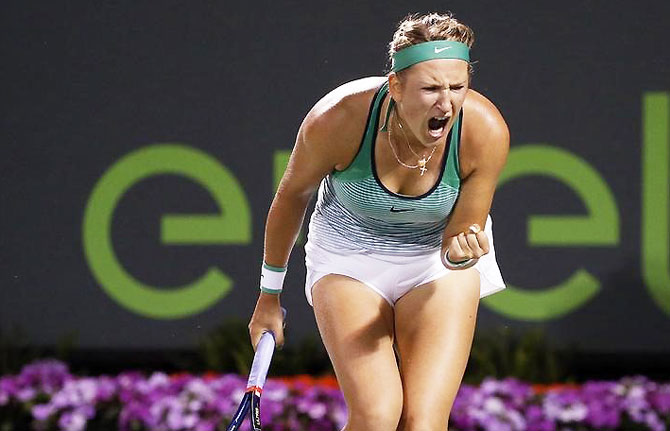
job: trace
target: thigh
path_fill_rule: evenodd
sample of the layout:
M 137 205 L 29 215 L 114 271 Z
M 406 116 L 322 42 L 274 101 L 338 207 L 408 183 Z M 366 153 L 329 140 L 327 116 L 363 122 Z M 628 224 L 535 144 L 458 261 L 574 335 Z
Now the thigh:
M 469 355 L 474 331 L 479 300 L 479 274 L 474 268 L 454 271 L 439 279 L 411 291 L 397 301 L 395 308 L 396 335 L 404 393 L 402 430 L 446 430 L 449 413 L 462 379 Z
M 393 347 L 394 320 L 392 308 L 385 299 L 359 281 L 344 276 L 331 274 L 324 277 L 315 284 L 312 290 L 314 311 L 321 336 L 332 362 L 349 410 L 349 424 L 346 429 L 359 429 L 374 425 L 375 429 L 386 430 L 395 429 L 401 414 L 402 404 L 402 385 Z

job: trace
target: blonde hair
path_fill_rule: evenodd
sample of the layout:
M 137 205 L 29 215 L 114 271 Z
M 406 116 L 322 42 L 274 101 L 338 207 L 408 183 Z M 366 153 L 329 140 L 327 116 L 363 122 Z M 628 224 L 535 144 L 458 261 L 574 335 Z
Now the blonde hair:
M 451 13 L 440 14 L 436 13 L 431 13 L 423 15 L 415 14 L 408 15 L 399 23 L 392 40 L 389 44 L 389 64 L 391 64 L 393 54 L 401 50 L 410 46 L 425 42 L 439 40 L 447 40 L 460 42 L 465 44 L 470 48 L 473 46 L 475 39 L 473 30 L 453 17 Z M 473 72 L 471 66 L 469 71 Z

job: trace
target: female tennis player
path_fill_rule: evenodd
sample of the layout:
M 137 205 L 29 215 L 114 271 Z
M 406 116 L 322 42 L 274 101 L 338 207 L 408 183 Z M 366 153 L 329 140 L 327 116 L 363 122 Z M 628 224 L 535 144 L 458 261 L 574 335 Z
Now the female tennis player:
M 255 346 L 264 330 L 274 331 L 279 345 L 283 343 L 280 294 L 288 260 L 312 194 L 318 189 L 318 200 L 310 221 L 306 255 L 306 297 L 313 306 L 318 326 L 348 406 L 347 431 L 445 430 L 452 405 L 466 367 L 474 331 L 479 298 L 505 288 L 495 258 L 489 212 L 497 180 L 508 154 L 509 131 L 500 113 L 490 101 L 470 87 L 470 50 L 474 39 L 472 30 L 449 15 L 410 16 L 401 22 L 390 44 L 391 71 L 387 76 L 363 78 L 338 87 L 315 104 L 302 123 L 289 163 L 267 216 L 260 296 L 248 328 Z

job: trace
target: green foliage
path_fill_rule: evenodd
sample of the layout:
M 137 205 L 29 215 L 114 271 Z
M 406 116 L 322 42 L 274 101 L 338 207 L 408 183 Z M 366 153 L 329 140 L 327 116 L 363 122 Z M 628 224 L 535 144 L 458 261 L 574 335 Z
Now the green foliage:
M 309 336 L 302 339 L 295 347 L 289 346 L 278 352 L 273 360 L 273 372 L 277 375 L 285 375 L 308 374 L 314 376 L 318 376 L 328 374 L 334 374 L 330 360 L 326 351 L 320 339 L 315 336 Z
M 477 383 L 487 377 L 503 378 L 514 377 L 527 381 L 538 383 L 550 383 L 569 380 L 565 366 L 568 358 L 565 352 L 560 353 L 550 346 L 544 331 L 540 328 L 530 330 L 520 334 L 514 332 L 508 328 L 498 328 L 487 331 L 478 331 L 475 337 L 469 362 L 464 379 L 467 383 Z M 250 342 L 246 322 L 239 320 L 228 320 L 210 332 L 201 340 L 198 350 L 198 364 L 190 364 L 186 368 L 195 368 L 200 371 L 235 372 L 244 375 L 248 373 L 253 357 L 253 352 Z M 321 375 L 332 372 L 332 367 L 326 352 L 320 340 L 316 337 L 306 337 L 296 345 L 290 345 L 276 352 L 273 358 L 272 375 L 289 375 L 302 374 Z
M 201 371 L 206 370 L 220 372 L 235 372 L 244 375 L 248 374 L 254 354 L 250 341 L 246 322 L 236 319 L 231 319 L 211 331 L 200 341 L 198 349 L 199 364 L 195 366 Z M 289 345 L 275 352 L 272 365 L 272 375 L 289 375 L 302 374 L 319 375 L 332 373 L 331 363 L 321 342 L 317 337 L 312 336 L 302 339 L 297 345 Z
M 3 406 L 0 406 L 0 431 L 18 431 L 29 430 L 32 421 L 32 417 L 28 407 L 15 401 L 13 401 Z
M 476 383 L 487 377 L 503 378 L 508 377 L 514 377 L 526 381 L 538 383 L 551 383 L 559 381 L 566 381 L 568 377 L 565 365 L 570 353 L 558 353 L 548 342 L 543 329 L 539 328 L 530 330 L 522 334 L 517 334 L 505 326 L 494 330 L 478 332 L 475 336 L 468 366 L 464 379 L 467 383 Z
M 38 359 L 47 358 L 57 358 L 67 363 L 76 344 L 77 335 L 73 332 L 62 337 L 53 350 L 41 349 L 33 346 L 30 339 L 21 328 L 14 326 L 9 332 L 0 328 L 0 375 L 17 374 L 23 366 Z
M 548 383 L 571 380 L 567 368 L 571 354 L 557 351 L 548 343 L 543 329 L 535 329 L 522 333 L 516 333 L 508 328 L 499 328 L 487 331 L 478 331 L 475 336 L 468 366 L 464 378 L 466 383 L 478 383 L 486 377 L 504 378 L 515 377 L 525 381 L 540 383 Z M 196 372 L 210 371 L 239 373 L 245 376 L 249 371 L 254 353 L 250 343 L 246 321 L 239 319 L 231 319 L 212 329 L 200 340 L 196 351 L 180 357 L 176 354 L 166 353 L 175 369 Z M 61 338 L 57 346 L 49 351 L 31 346 L 30 341 L 22 330 L 15 328 L 10 332 L 0 329 L 0 375 L 15 374 L 26 364 L 40 358 L 55 357 L 65 362 L 70 358 L 76 343 L 76 333 Z M 320 339 L 316 336 L 308 336 L 277 351 L 273 357 L 272 374 L 288 376 L 299 374 L 321 375 L 333 373 L 330 361 Z M 289 326 L 286 331 L 289 339 L 291 338 Z
M 41 352 L 31 346 L 27 337 L 23 331 L 17 327 L 13 327 L 11 331 L 4 331 L 0 327 L 0 375 L 13 374 L 18 372 L 22 366 L 41 356 Z
M 204 366 L 207 370 L 225 372 L 238 372 L 242 374 L 248 374 L 254 352 L 250 342 L 247 326 L 242 320 L 229 320 L 211 331 L 205 336 L 199 344 L 198 350 L 201 356 Z

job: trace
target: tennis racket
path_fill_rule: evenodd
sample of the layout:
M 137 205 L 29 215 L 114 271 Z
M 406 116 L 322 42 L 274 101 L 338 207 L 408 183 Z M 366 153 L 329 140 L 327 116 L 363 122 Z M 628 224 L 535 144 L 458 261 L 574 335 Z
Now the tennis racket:
M 227 431 L 238 431 L 246 415 L 250 412 L 253 431 L 261 431 L 260 412 L 260 400 L 263 386 L 264 386 L 272 357 L 275 347 L 275 340 L 273 332 L 265 332 L 262 336 L 257 346 L 247 384 L 246 390 L 242 400 L 230 424 L 227 428 Z M 282 308 L 282 312 L 285 318 L 286 310 Z

